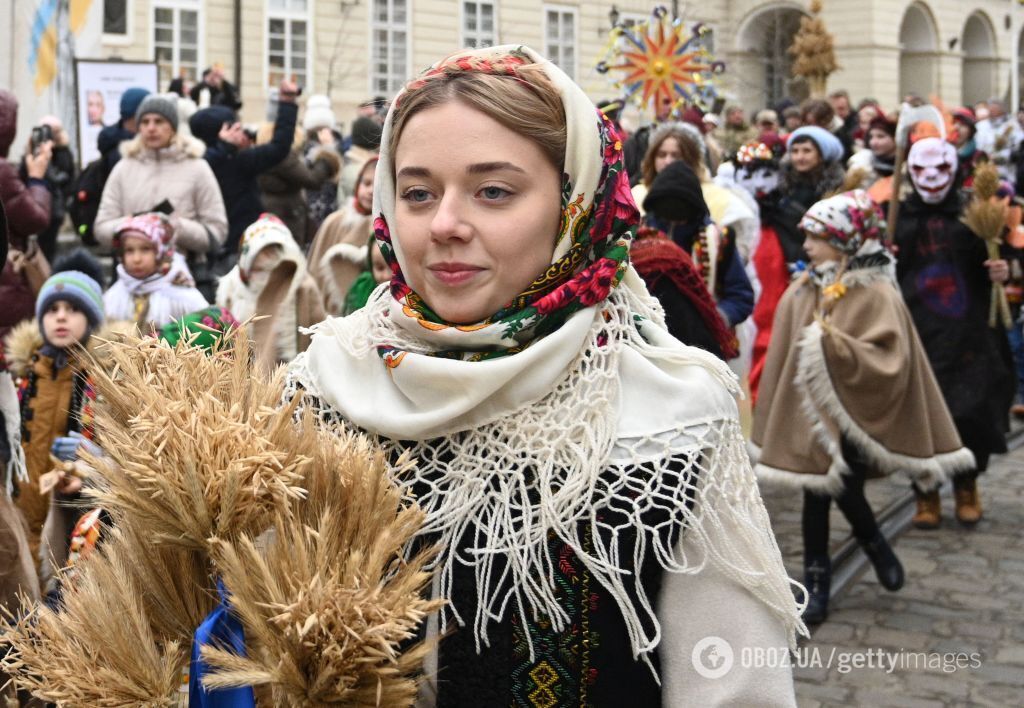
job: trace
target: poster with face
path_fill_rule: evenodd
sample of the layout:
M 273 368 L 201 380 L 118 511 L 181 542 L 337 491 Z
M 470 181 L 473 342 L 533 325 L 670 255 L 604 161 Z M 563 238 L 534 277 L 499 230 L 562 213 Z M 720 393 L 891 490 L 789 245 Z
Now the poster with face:
M 100 132 L 105 126 L 114 125 L 120 118 L 120 97 L 128 88 L 141 87 L 154 94 L 158 89 L 157 67 L 154 62 L 142 62 L 87 60 L 76 60 L 75 67 L 79 155 L 79 167 L 82 168 L 100 156 L 96 141 Z

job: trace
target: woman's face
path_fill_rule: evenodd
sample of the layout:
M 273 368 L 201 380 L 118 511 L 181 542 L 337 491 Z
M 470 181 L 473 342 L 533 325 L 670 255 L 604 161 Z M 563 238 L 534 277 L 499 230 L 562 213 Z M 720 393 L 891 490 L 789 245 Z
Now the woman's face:
M 403 253 L 403 270 L 408 283 L 442 319 L 457 324 L 470 324 L 482 321 L 505 306 L 547 268 L 551 260 L 561 219 L 561 175 L 533 141 L 508 129 L 486 115 L 455 100 L 414 114 L 403 129 L 394 158 L 397 203 L 395 231 Z
M 139 132 L 146 147 L 150 149 L 161 149 L 168 146 L 175 134 L 175 130 L 169 121 L 161 115 L 154 113 L 147 113 L 142 116 L 139 126 Z
M 858 123 L 861 130 L 866 132 L 870 123 L 878 114 L 878 110 L 873 106 L 868 105 L 862 108 L 858 113 Z
M 802 141 L 790 146 L 789 151 L 791 160 L 794 168 L 797 172 L 804 173 L 809 172 L 821 164 L 821 157 L 816 146 L 810 141 Z
M 359 182 L 356 189 L 356 199 L 358 204 L 365 212 L 369 213 L 372 209 L 374 180 L 377 162 L 373 162 L 364 168 L 361 174 Z
M 895 154 L 896 145 L 894 137 L 885 131 L 877 129 L 873 129 L 868 132 L 869 138 L 869 148 L 873 154 L 881 158 L 888 158 Z
M 661 172 L 667 166 L 673 162 L 682 159 L 682 152 L 677 139 L 673 137 L 667 137 L 660 144 L 655 154 L 654 166 L 656 174 Z

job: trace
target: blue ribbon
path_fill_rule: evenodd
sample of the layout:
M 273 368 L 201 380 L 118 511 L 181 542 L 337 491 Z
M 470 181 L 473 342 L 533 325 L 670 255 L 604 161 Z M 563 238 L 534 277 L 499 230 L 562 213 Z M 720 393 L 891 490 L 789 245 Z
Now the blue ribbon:
M 201 645 L 212 645 L 218 648 L 230 651 L 240 656 L 245 656 L 244 630 L 241 623 L 233 613 L 224 584 L 218 577 L 217 584 L 219 599 L 217 607 L 209 613 L 196 630 L 193 639 L 189 680 L 189 708 L 255 708 L 254 694 L 251 687 L 208 690 L 203 687 L 201 682 L 203 677 L 210 672 L 210 668 L 200 655 Z

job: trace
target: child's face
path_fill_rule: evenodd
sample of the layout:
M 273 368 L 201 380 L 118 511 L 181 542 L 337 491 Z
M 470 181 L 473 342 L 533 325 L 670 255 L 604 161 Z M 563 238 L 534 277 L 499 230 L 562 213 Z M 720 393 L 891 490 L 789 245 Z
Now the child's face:
M 372 210 L 374 177 L 375 178 L 376 162 L 364 168 L 357 187 L 356 198 L 359 205 L 364 211 L 368 212 Z
M 46 339 L 51 345 L 60 348 L 65 348 L 75 345 L 84 338 L 88 328 L 88 321 L 86 315 L 70 302 L 65 300 L 57 300 L 43 315 L 43 328 Z
M 819 266 L 828 262 L 841 260 L 843 253 L 839 250 L 825 241 L 805 233 L 805 238 L 803 247 L 809 258 L 812 265 Z
M 123 247 L 122 252 L 122 259 L 125 270 L 128 274 L 137 279 L 145 279 L 157 271 L 157 250 L 153 243 L 141 234 L 129 231 L 122 234 Z
M 370 244 L 371 254 L 372 274 L 376 283 L 390 282 L 392 274 L 391 270 L 384 258 L 377 244 L 374 242 Z
M 250 287 L 260 292 L 268 282 L 271 273 L 281 260 L 283 252 L 280 246 L 272 245 L 263 249 L 255 256 L 250 272 L 249 279 Z

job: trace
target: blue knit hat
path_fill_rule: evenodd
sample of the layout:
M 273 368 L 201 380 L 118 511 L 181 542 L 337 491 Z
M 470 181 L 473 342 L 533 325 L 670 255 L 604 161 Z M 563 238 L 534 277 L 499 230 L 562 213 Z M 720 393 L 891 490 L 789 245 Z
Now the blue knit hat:
M 814 142 L 822 156 L 824 162 L 835 162 L 840 160 L 845 152 L 840 140 L 832 133 L 818 126 L 804 126 L 795 130 L 788 136 L 787 149 L 797 140 L 802 137 L 807 138 Z
M 104 321 L 104 312 L 101 287 L 92 277 L 80 271 L 68 270 L 53 274 L 43 285 L 37 298 L 36 307 L 36 316 L 41 325 L 43 316 L 56 301 L 65 300 L 73 304 L 84 313 L 92 329 L 97 327 Z
M 142 102 L 150 93 L 147 89 L 139 87 L 133 87 L 126 90 L 121 96 L 119 109 L 121 118 L 126 119 L 134 118 L 139 107 Z

